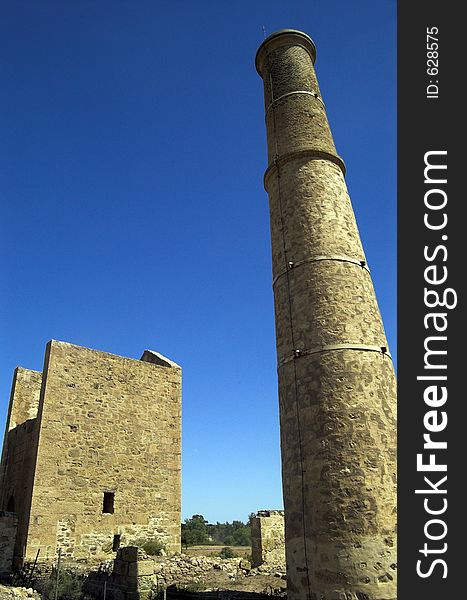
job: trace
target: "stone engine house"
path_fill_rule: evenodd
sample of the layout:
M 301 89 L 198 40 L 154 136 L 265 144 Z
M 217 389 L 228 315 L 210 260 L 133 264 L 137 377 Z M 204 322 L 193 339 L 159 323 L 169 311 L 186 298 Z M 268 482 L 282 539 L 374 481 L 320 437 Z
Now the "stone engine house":
M 43 373 L 17 367 L 14 375 L 0 469 L 0 515 L 17 515 L 17 528 L 11 546 L 13 564 L 17 566 L 34 558 L 40 549 L 40 559 L 54 558 L 61 547 L 62 556 L 71 558 L 106 557 L 120 546 L 158 539 L 169 553 L 180 551 L 181 489 L 181 367 L 157 353 L 146 349 L 139 361 L 54 340 L 47 343 Z

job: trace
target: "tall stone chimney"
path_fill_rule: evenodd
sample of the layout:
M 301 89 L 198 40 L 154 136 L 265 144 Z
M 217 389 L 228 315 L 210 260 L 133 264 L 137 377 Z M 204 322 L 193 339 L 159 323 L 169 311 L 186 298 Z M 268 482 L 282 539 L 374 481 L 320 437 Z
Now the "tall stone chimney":
M 396 396 L 394 372 L 367 262 L 364 254 L 344 178 L 345 164 L 336 151 L 314 69 L 316 50 L 312 39 L 298 30 L 281 30 L 266 38 L 256 54 L 256 67 L 264 82 L 266 121 L 269 165 L 263 178 L 269 195 L 280 414 L 283 488 L 285 513 L 288 600 L 394 600 L 396 596 Z

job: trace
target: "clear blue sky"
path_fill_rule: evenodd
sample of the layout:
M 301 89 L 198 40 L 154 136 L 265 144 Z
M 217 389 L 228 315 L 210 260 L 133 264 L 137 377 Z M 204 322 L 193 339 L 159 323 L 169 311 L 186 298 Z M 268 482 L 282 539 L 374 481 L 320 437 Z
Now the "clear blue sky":
M 146 348 L 154 349 L 183 365 L 183 517 L 201 512 L 209 521 L 245 519 L 251 511 L 282 506 L 268 204 L 262 181 L 266 158 L 262 83 L 254 68 L 254 55 L 264 35 L 288 27 L 305 30 L 317 44 L 316 69 L 337 147 L 347 164 L 347 180 L 393 354 L 395 350 L 396 304 L 396 80 L 396 9 L 394 0 L 253 1 L 47 0 L 3 0 L 0 11 L 0 124 L 1 264 L 0 421 L 3 429 L 13 369 L 18 365 L 41 370 L 45 343 L 52 338 L 135 358 Z

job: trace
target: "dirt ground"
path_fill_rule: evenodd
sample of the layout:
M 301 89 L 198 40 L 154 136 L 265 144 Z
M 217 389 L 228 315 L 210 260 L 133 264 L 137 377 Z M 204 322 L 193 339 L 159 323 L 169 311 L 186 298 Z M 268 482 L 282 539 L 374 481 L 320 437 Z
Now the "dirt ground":
M 239 574 L 233 577 L 225 571 L 213 569 L 202 576 L 201 581 L 187 586 L 193 590 L 199 590 L 208 591 L 221 589 L 222 590 L 227 590 L 248 592 L 260 594 L 276 595 L 284 595 L 286 591 L 286 582 L 280 573 L 275 574 L 271 572 L 261 572 L 261 567 L 260 570 L 254 569 L 247 574 Z M 217 557 L 224 546 L 193 546 L 186 549 L 182 549 L 183 553 L 193 557 Z M 232 546 L 231 548 L 238 558 L 239 561 L 243 559 L 251 560 L 251 546 Z
M 269 595 L 277 595 L 286 592 L 286 582 L 279 577 L 264 574 L 258 575 L 252 575 L 240 577 L 233 579 L 224 573 L 219 571 L 214 571 L 206 574 L 202 583 L 197 586 L 198 589 L 203 591 L 218 590 L 218 589 L 258 593 L 265 593 Z

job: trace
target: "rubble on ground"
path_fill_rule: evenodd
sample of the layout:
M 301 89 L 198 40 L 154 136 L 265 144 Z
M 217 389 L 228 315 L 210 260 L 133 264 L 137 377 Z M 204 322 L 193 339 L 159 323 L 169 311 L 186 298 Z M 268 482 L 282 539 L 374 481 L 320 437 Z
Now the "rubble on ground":
M 41 600 L 41 595 L 36 591 L 31 588 L 8 586 L 0 584 L 0 600 L 20 600 L 25 599 L 34 600 Z

